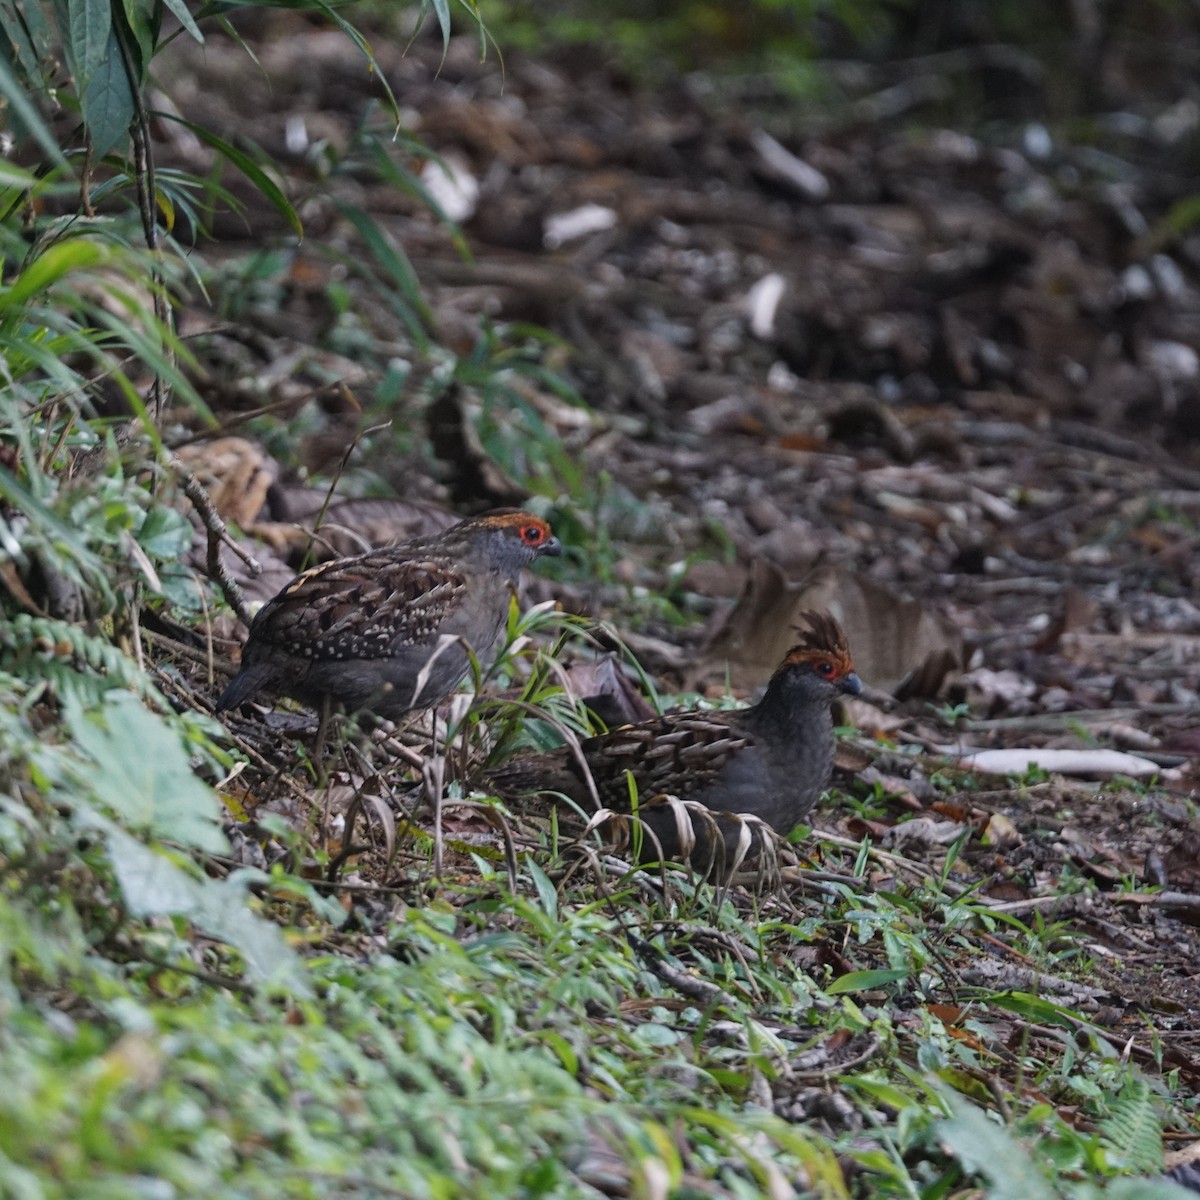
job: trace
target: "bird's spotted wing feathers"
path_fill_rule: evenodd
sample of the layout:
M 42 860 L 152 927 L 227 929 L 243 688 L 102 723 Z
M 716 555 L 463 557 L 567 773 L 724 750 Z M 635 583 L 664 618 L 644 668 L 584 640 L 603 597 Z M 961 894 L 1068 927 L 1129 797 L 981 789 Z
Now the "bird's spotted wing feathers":
M 259 612 L 250 630 L 254 640 L 280 648 L 290 654 L 314 660 L 369 659 L 393 656 L 399 646 L 425 643 L 434 638 L 447 616 L 461 604 L 467 579 L 448 557 L 430 556 L 398 562 L 394 554 L 383 549 L 351 560 L 336 560 L 305 571 Z

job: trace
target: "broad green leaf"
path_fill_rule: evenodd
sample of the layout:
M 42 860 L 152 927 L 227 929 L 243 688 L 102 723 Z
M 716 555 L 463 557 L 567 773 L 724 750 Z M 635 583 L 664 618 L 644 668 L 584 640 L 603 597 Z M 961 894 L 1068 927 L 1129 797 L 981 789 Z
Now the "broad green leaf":
M 244 959 L 247 973 L 254 981 L 286 984 L 290 990 L 309 993 L 296 956 L 286 944 L 279 929 L 247 908 L 245 886 L 254 878 L 263 879 L 260 873 L 241 872 L 224 880 L 194 878 L 164 856 L 111 824 L 105 829 L 109 856 L 124 898 L 132 914 L 138 917 L 175 916 L 186 918 L 208 934 L 236 948 Z
M 81 99 L 84 119 L 92 139 L 94 150 L 97 156 L 102 156 L 115 147 L 127 133 L 135 112 L 134 95 L 115 31 L 109 30 L 108 52 L 96 65 L 82 93 Z
M 1055 1200 L 1055 1193 L 1042 1172 L 1038 1169 L 1030 1152 L 982 1110 L 948 1090 L 943 1090 L 943 1097 L 954 1115 L 936 1124 L 938 1137 L 967 1171 L 981 1176 L 990 1183 L 988 1200 Z
M 823 989 L 827 995 L 843 994 L 869 990 L 907 978 L 909 971 L 902 969 L 879 969 L 852 972 L 840 977 L 827 987 Z
M 92 77 L 108 57 L 112 27 L 112 14 L 109 0 L 66 0 L 67 20 L 67 50 L 69 62 L 80 94 L 86 93 Z
M 86 714 L 78 705 L 66 705 L 66 720 L 81 749 L 95 764 L 81 781 L 96 799 L 132 829 L 146 831 L 191 848 L 212 852 L 227 851 L 228 843 L 218 824 L 223 809 L 215 793 L 193 773 L 186 749 L 178 732 L 129 693 L 112 692 L 103 708 Z
M 154 505 L 148 512 L 137 534 L 137 541 L 146 552 L 153 557 L 163 560 L 182 557 L 191 544 L 194 534 L 192 525 L 184 515 L 175 509 L 164 505 Z

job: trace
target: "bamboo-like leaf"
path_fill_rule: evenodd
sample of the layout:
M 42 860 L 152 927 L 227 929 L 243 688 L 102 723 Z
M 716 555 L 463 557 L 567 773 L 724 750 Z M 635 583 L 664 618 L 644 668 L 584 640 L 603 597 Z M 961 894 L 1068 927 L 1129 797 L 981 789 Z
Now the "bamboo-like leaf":
M 34 296 L 45 291 L 68 273 L 97 265 L 107 257 L 106 249 L 99 243 L 90 239 L 76 238 L 59 242 L 51 246 L 31 262 L 8 288 L 0 288 L 0 312 L 26 303 Z
M 420 321 L 409 320 L 410 331 L 423 342 L 427 340 L 427 330 L 433 326 L 433 315 L 423 295 L 414 269 L 404 252 L 388 238 L 375 220 L 363 210 L 352 205 L 338 203 L 338 211 L 356 228 L 371 254 L 395 284 L 401 297 Z
M 892 983 L 898 982 L 908 977 L 909 971 L 902 969 L 877 969 L 851 972 L 835 980 L 824 990 L 827 995 L 845 994 L 874 989 Z
M 127 132 L 135 112 L 133 88 L 125 67 L 116 32 L 110 29 L 108 37 L 107 53 L 96 65 L 81 96 L 84 119 L 92 138 L 95 154 L 102 156 L 115 147 Z
M 360 31 L 348 22 L 330 5 L 323 0 L 313 0 L 314 6 L 330 20 L 356 45 L 366 58 L 371 71 L 378 79 L 385 91 L 394 118 L 399 124 L 399 105 L 384 72 L 380 68 L 368 43 Z
M 38 80 L 41 74 L 40 57 L 25 19 L 24 12 L 15 8 L 12 0 L 0 0 L 0 47 L 6 60 L 19 68 L 31 84 Z
M 184 0 L 164 0 L 165 5 L 179 21 L 188 34 L 201 44 L 205 42 L 204 36 L 188 10 Z
M 67 167 L 67 161 L 60 146 L 34 106 L 30 102 L 25 91 L 17 81 L 8 63 L 0 59 L 0 91 L 8 101 L 11 109 L 11 118 L 19 133 L 26 133 L 34 138 L 53 164 Z
M 444 49 L 448 47 L 451 30 L 451 20 L 448 0 L 430 0 L 441 29 Z
M 127 28 L 137 46 L 139 73 L 138 85 L 143 87 L 148 77 L 148 66 L 154 55 L 159 16 L 153 0 L 122 0 L 122 10 Z
M 299 238 L 303 238 L 303 226 L 296 211 L 278 185 L 252 157 L 204 127 L 186 120 L 173 113 L 157 110 L 153 114 L 161 119 L 174 121 L 188 129 L 244 174 L 285 219 Z

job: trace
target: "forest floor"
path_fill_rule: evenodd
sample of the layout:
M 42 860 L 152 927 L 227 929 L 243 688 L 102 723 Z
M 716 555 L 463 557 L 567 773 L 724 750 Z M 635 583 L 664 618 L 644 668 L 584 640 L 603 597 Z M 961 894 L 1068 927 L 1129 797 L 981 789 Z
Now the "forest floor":
M 277 212 L 247 190 L 245 219 L 219 218 L 220 247 L 197 246 L 221 319 L 197 304 L 180 321 L 207 371 L 206 396 L 229 441 L 192 431 L 189 459 L 242 530 L 276 535 L 256 551 L 275 567 L 247 590 L 263 599 L 299 564 L 291 531 L 341 472 L 331 526 L 380 542 L 456 513 L 521 502 L 549 515 L 570 551 L 564 571 L 529 582 L 528 595 L 616 628 L 663 695 L 749 696 L 777 662 L 803 607 L 828 607 L 844 620 L 867 696 L 847 705 L 837 781 L 774 895 L 739 888 L 734 903 L 796 929 L 849 884 L 871 911 L 809 932 L 790 950 L 811 974 L 888 1013 L 900 1057 L 919 1062 L 904 1033 L 938 1020 L 981 1091 L 1041 1100 L 1090 1129 L 1085 1102 L 1067 1083 L 1072 1043 L 1170 1084 L 1167 1145 L 1192 1141 L 1200 1079 L 1200 839 L 1195 800 L 1200 742 L 1200 609 L 1194 602 L 1200 518 L 1200 238 L 1180 217 L 1194 132 L 1163 118 L 1097 125 L 1092 143 L 1074 144 L 1035 122 L 992 122 L 983 133 L 940 125 L 919 71 L 901 87 L 883 74 L 837 104 L 803 104 L 758 82 L 724 83 L 699 75 L 638 87 L 590 55 L 480 61 L 476 42 L 373 46 L 410 129 L 445 166 L 389 140 L 377 82 L 347 39 L 276 12 L 249 30 L 263 73 L 232 42 L 178 43 L 171 56 L 171 99 L 193 119 L 262 147 L 293 168 L 285 184 L 306 229 L 299 244 Z M 395 780 L 395 741 L 368 740 L 364 760 L 340 763 L 324 796 L 296 764 L 296 738 L 261 718 L 230 723 L 254 764 L 232 787 L 241 806 L 344 813 L 378 771 Z M 503 844 L 489 821 L 434 812 L 416 784 L 388 783 L 410 809 L 380 851 L 383 803 L 372 795 L 374 851 L 353 847 L 350 906 L 390 905 L 429 864 L 406 849 L 444 820 L 455 874 L 474 870 L 461 848 Z M 863 1034 L 843 1068 L 840 1044 L 754 1096 L 777 1114 L 864 1136 L 862 1118 L 837 1104 L 840 1071 L 863 1070 L 879 1044 Z M 369 290 L 354 211 L 366 214 L 413 267 L 436 348 L 424 353 L 403 302 L 405 262 L 368 243 L 394 295 Z M 202 166 L 206 150 L 169 126 L 162 160 Z M 404 183 L 419 177 L 459 225 L 448 227 Z M 930 78 L 997 67 L 980 57 L 929 65 Z M 540 828 L 514 815 L 519 847 L 537 845 Z M 1025 1075 L 1030 1060 L 1055 1064 L 1057 1084 Z M 985 770 L 962 756 L 999 749 L 1011 752 Z M 382 143 L 396 167 L 381 179 L 371 147 Z M 566 661 L 588 659 L 582 640 L 565 646 Z

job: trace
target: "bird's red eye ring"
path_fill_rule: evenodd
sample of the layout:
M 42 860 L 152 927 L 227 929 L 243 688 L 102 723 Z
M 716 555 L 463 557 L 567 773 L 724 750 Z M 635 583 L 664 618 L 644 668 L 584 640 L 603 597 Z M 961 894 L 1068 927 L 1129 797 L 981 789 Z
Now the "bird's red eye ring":
M 540 526 L 530 525 L 523 528 L 520 532 L 520 537 L 526 544 L 533 545 L 539 544 L 544 538 L 544 531 Z
M 827 678 L 835 674 L 835 666 L 830 660 L 820 660 L 815 664 L 815 668 L 818 674 Z

